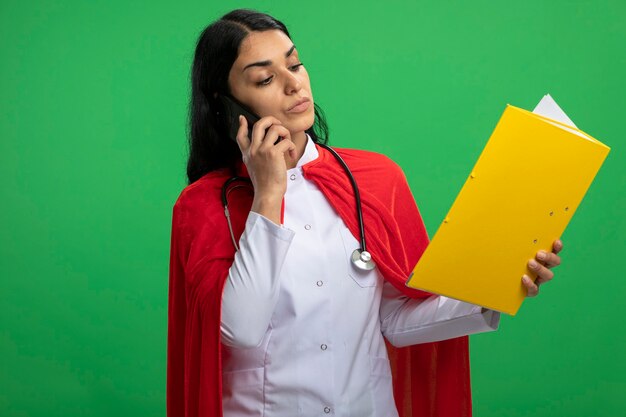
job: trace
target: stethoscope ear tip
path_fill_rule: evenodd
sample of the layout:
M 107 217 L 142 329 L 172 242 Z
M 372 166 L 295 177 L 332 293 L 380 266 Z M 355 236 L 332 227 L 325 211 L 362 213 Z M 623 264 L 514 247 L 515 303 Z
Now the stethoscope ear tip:
M 373 261 L 369 252 L 365 251 L 361 251 L 359 247 L 353 251 L 351 256 L 351 260 L 354 265 L 358 268 L 362 270 L 367 270 L 365 271 L 373 270 L 376 266 L 375 262 Z

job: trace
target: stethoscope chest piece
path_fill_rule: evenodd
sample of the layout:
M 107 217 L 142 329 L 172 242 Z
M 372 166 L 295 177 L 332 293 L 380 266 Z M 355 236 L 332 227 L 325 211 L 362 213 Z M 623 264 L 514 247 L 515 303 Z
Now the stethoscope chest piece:
M 374 262 L 371 257 L 370 253 L 366 251 L 361 251 L 359 247 L 352 252 L 351 259 L 352 263 L 358 268 L 362 270 L 373 270 L 376 266 Z

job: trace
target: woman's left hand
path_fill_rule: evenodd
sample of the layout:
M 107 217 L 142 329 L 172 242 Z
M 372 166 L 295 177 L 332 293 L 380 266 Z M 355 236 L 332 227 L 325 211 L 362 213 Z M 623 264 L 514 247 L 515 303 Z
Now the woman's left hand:
M 542 250 L 537 252 L 536 259 L 533 259 L 528 262 L 528 267 L 538 275 L 534 283 L 528 275 L 523 276 L 522 281 L 527 290 L 527 297 L 533 297 L 538 295 L 540 285 L 553 279 L 554 275 L 550 268 L 560 265 L 561 259 L 557 254 L 562 250 L 563 246 L 562 242 L 560 240 L 556 240 L 553 244 L 553 248 L 551 254 Z

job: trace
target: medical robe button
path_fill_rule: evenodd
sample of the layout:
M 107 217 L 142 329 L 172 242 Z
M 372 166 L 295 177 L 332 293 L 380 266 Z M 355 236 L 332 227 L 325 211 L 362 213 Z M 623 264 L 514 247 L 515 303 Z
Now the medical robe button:
M 310 230 L 311 229 L 311 225 L 307 224 L 303 227 L 307 230 Z
M 296 175 L 295 174 L 291 174 L 290 177 L 290 178 L 292 181 L 296 179 Z
M 323 351 L 327 350 L 327 346 L 326 344 L 322 344 L 320 347 L 322 351 L 323 349 Z
M 329 407 L 326 407 L 325 406 L 324 411 L 326 414 L 330 413 L 331 409 Z
M 320 281 L 316 281 L 318 282 L 316 283 L 318 287 L 321 287 L 323 285 L 323 281 L 319 280 Z

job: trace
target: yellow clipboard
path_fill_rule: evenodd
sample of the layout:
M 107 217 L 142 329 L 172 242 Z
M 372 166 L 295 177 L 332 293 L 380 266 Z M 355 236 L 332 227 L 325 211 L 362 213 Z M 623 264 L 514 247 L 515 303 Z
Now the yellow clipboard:
M 541 249 L 551 252 L 553 242 L 561 236 L 611 149 L 575 127 L 508 104 L 488 142 L 445 218 L 407 281 L 407 286 L 467 302 L 514 316 L 526 297 L 526 291 L 521 281 L 522 274 L 526 274 L 535 280 L 537 275 L 527 268 L 527 262 Z

